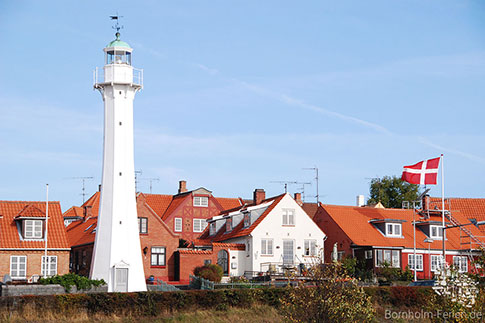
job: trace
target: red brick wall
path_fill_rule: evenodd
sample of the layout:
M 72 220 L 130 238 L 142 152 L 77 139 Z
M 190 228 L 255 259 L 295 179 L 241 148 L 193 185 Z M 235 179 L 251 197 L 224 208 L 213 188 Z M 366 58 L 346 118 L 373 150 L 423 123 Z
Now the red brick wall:
M 190 275 L 193 275 L 193 271 L 195 267 L 204 265 L 204 260 L 210 260 L 212 264 L 217 264 L 217 255 L 220 250 L 225 250 L 229 252 L 229 256 L 231 253 L 226 248 L 216 247 L 211 250 L 186 253 L 180 251 L 180 281 L 188 283 Z M 228 263 L 229 273 L 231 269 Z M 230 264 L 230 258 L 229 261 Z
M 352 256 L 351 240 L 345 233 L 333 220 L 329 215 L 323 208 L 319 207 L 313 219 L 314 221 L 327 236 L 325 243 L 324 252 L 324 262 L 332 262 L 331 255 L 333 247 L 336 242 L 338 245 L 338 251 L 344 251 L 346 256 Z
M 223 210 L 217 202 L 213 196 L 209 196 L 209 202 L 208 207 L 193 207 L 193 194 L 188 194 L 182 203 L 166 218 L 165 222 L 172 231 L 174 231 L 174 218 L 182 218 L 182 232 L 176 232 L 181 235 L 181 238 L 190 242 L 198 238 L 201 234 L 201 232 L 193 232 L 193 219 L 198 218 L 207 219 L 217 215 Z
M 162 221 L 157 215 L 151 212 L 149 208 L 146 207 L 143 198 L 139 197 L 137 205 L 138 217 L 146 217 L 148 220 L 148 234 L 140 234 L 140 238 L 144 268 L 146 279 L 152 275 L 156 278 L 166 281 L 174 279 L 174 253 L 177 249 L 179 244 L 179 236 L 173 233 Z M 166 257 L 166 266 L 151 266 L 151 247 L 165 247 Z
M 32 251 L 26 250 L 12 251 L 0 251 L 0 277 L 2 277 L 6 274 L 10 274 L 10 256 L 27 256 L 27 269 L 26 276 L 28 280 L 33 274 L 40 275 L 41 273 L 41 261 L 44 251 Z M 48 256 L 57 256 L 57 272 L 60 276 L 69 272 L 69 251 L 48 251 Z

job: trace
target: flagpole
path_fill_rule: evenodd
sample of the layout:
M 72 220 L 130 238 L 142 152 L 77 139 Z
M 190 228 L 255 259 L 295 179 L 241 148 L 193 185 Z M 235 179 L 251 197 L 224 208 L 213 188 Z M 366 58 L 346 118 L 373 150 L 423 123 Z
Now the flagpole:
M 48 268 L 47 248 L 48 246 L 48 215 L 49 211 L 48 206 L 48 194 L 49 184 L 46 184 L 46 210 L 45 215 L 46 213 L 45 224 L 45 241 L 44 260 L 44 276 L 47 276 Z
M 442 245 L 443 251 L 442 249 L 443 255 L 443 260 L 442 264 L 443 270 L 445 269 L 446 259 L 446 253 L 445 242 L 446 238 L 445 221 L 445 215 L 444 194 L 444 157 L 442 153 L 441 155 L 441 181 L 442 201 Z
M 416 257 L 416 223 L 415 216 L 416 210 L 413 202 L 413 229 L 414 247 L 414 256 L 413 254 L 414 259 L 413 263 L 414 275 L 414 281 L 417 281 L 417 269 L 416 262 L 417 264 Z

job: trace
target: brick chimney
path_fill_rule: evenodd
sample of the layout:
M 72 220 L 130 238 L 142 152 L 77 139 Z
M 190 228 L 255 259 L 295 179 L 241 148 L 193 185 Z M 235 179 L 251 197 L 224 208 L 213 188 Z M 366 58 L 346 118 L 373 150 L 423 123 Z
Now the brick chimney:
M 294 193 L 294 199 L 301 207 L 303 204 L 301 196 L 301 193 Z
M 253 195 L 253 200 L 254 204 L 260 204 L 265 198 L 265 193 L 264 189 L 255 189 Z
M 179 185 L 178 194 L 179 194 L 187 192 L 186 182 L 187 183 L 185 180 L 181 180 L 179 181 Z
M 429 195 L 425 194 L 422 199 L 422 209 L 425 211 L 429 211 L 430 209 L 430 204 L 431 200 Z

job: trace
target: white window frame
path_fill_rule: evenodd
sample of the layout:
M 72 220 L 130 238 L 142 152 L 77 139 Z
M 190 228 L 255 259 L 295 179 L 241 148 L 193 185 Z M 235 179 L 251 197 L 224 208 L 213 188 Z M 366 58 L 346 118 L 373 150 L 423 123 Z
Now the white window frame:
M 18 255 L 20 256 L 11 255 L 13 256 L 10 256 L 10 275 L 12 279 L 26 279 L 27 275 L 27 256 Z M 24 274 L 25 275 L 20 275 L 21 273 L 20 265 L 23 263 L 25 266 L 24 270 L 23 268 Z M 15 265 L 15 269 L 14 267 L 14 263 L 13 259 L 16 259 Z M 22 259 L 24 261 L 19 261 Z
M 391 249 L 376 249 L 376 253 L 375 262 L 376 267 L 382 267 L 382 264 L 385 263 L 389 264 L 390 267 L 395 268 L 400 268 L 401 266 L 401 259 L 399 250 Z M 380 253 L 381 257 L 378 257 Z
M 430 268 L 431 272 L 439 272 L 442 267 L 442 259 L 443 259 L 442 255 L 430 255 Z
M 401 223 L 386 223 L 386 227 L 385 225 L 386 231 L 386 236 L 389 237 L 402 237 L 402 227 Z M 396 228 L 399 228 L 399 234 L 395 233 L 397 231 Z
M 208 202 L 209 198 L 206 196 L 194 196 L 193 199 L 193 206 L 196 207 L 208 207 Z
M 261 239 L 261 255 L 269 256 L 273 256 L 273 239 Z
M 160 246 L 152 246 L 150 252 L 151 250 L 150 257 L 150 262 L 151 266 L 166 266 L 166 247 Z
M 372 259 L 373 257 L 373 250 L 366 250 L 364 251 L 365 257 L 365 259 Z
M 24 220 L 24 238 L 29 239 L 42 239 L 43 237 L 43 220 Z M 27 230 L 28 226 L 31 226 L 31 230 Z
M 176 217 L 175 219 L 174 217 L 174 232 L 182 232 L 182 226 L 183 228 L 182 222 L 182 218 L 180 218 Z
M 248 228 L 251 224 L 251 213 L 249 212 L 245 213 L 244 214 L 244 228 Z
M 57 273 L 58 265 L 57 256 L 47 256 L 48 260 L 47 267 L 47 275 L 45 272 L 45 256 L 42 256 L 41 263 L 41 275 L 44 277 L 50 277 L 58 274 Z
M 464 273 L 464 272 L 468 272 L 468 261 L 466 256 L 453 256 L 453 264 L 459 272 Z
M 138 221 L 139 233 L 143 234 L 147 234 L 148 232 L 148 218 L 146 217 L 138 217 Z
M 304 242 L 304 256 L 315 256 L 317 255 L 316 240 L 312 239 L 305 239 Z
M 295 224 L 295 209 L 283 209 L 282 220 L 282 224 L 285 226 L 294 226 Z
M 416 272 L 417 271 L 423 271 L 423 254 L 416 254 L 417 264 Z M 414 254 L 412 253 L 413 254 L 408 254 L 408 266 L 410 270 L 414 270 L 414 262 L 411 260 L 414 260 Z
M 203 232 L 207 226 L 207 222 L 206 219 L 194 218 L 193 221 L 193 232 Z
M 441 240 L 443 236 L 443 230 L 442 226 L 438 225 L 430 225 L 429 228 L 429 235 L 431 239 L 439 239 Z M 435 229 L 436 230 L 435 234 L 433 234 L 433 229 Z

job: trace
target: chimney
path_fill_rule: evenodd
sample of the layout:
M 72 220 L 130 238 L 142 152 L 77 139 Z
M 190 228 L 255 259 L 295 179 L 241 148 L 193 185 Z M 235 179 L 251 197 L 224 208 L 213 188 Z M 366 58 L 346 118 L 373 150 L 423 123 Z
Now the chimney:
M 265 198 L 265 193 L 264 189 L 255 189 L 253 195 L 253 200 L 254 204 L 260 204 Z
M 88 220 L 88 219 L 92 217 L 92 206 L 84 206 L 84 222 Z
M 301 197 L 301 193 L 295 193 L 294 195 L 294 199 L 301 207 L 303 204 Z
M 431 210 L 430 209 L 430 202 L 431 200 L 429 195 L 427 194 L 425 194 L 422 199 L 422 210 L 427 211 Z
M 186 183 L 188 183 L 184 180 L 180 180 L 179 182 L 179 186 L 178 193 L 179 194 L 187 192 Z
M 365 199 L 364 195 L 357 195 L 356 200 L 356 204 L 358 207 L 362 207 L 365 206 Z
M 99 192 L 101 192 L 101 188 L 102 186 L 103 185 L 99 184 L 98 189 Z

